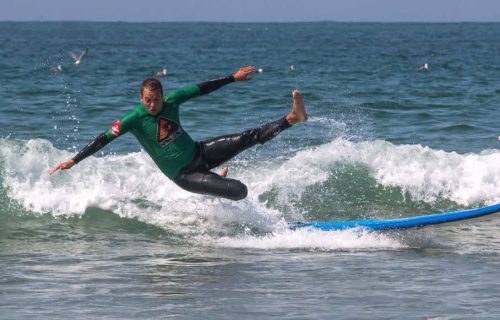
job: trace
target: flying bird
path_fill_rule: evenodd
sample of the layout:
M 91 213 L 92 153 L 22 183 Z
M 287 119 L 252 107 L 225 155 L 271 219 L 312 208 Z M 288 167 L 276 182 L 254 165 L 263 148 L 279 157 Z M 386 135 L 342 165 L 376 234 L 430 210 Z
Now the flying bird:
M 87 54 L 88 52 L 88 48 L 87 48 L 79 55 L 81 56 L 78 56 L 72 52 L 68 52 L 75 61 L 75 65 L 77 65 L 81 64 L 84 58 Z

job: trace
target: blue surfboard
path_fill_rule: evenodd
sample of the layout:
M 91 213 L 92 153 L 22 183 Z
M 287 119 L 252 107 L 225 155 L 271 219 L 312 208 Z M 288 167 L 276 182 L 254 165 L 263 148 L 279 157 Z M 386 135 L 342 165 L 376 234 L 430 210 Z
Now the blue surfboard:
M 305 228 L 310 228 L 325 231 L 337 231 L 356 228 L 362 228 L 375 231 L 404 229 L 425 227 L 426 226 L 448 224 L 466 220 L 473 220 L 493 218 L 493 215 L 498 214 L 500 217 L 500 204 L 490 206 L 476 209 L 461 211 L 440 213 L 396 219 L 385 219 L 341 221 L 333 222 L 299 223 L 290 224 L 289 228 L 293 230 Z

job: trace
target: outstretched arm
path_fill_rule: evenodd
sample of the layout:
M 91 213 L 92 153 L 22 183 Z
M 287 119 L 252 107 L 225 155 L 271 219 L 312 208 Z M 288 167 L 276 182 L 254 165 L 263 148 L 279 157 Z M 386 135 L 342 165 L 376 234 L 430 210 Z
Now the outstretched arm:
M 205 82 L 198 84 L 201 94 L 207 94 L 216 90 L 225 85 L 234 81 L 248 81 L 252 79 L 248 76 L 253 72 L 254 72 L 254 68 L 250 66 L 240 68 L 237 72 L 232 75 L 225 77 Z
M 59 170 L 64 170 L 69 169 L 76 164 L 87 157 L 93 154 L 102 148 L 111 141 L 106 137 L 105 133 L 103 133 L 97 137 L 82 149 L 76 156 L 69 160 L 61 163 L 52 168 L 49 172 L 50 176 L 54 173 Z

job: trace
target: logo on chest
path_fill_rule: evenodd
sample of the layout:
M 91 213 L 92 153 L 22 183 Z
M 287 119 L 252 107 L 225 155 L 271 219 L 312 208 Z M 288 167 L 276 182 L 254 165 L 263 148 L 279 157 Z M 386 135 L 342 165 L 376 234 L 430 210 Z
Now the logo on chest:
M 159 145 L 163 147 L 167 145 L 173 141 L 182 134 L 182 129 L 180 125 L 171 120 L 159 117 L 157 124 L 157 141 Z

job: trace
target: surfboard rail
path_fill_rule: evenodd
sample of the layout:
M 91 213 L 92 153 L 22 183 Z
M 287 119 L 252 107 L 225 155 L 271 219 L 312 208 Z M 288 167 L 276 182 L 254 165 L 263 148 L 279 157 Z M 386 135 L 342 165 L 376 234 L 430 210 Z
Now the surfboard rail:
M 382 219 L 362 220 L 323 222 L 301 223 L 294 223 L 289 225 L 289 228 L 293 230 L 308 228 L 326 231 L 339 231 L 348 229 L 361 228 L 375 231 L 419 228 L 431 225 L 447 224 L 467 220 L 489 217 L 494 214 L 500 213 L 500 204 L 490 206 L 462 211 L 447 212 L 395 219 Z

